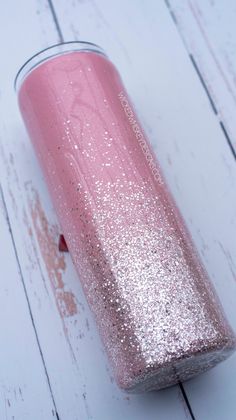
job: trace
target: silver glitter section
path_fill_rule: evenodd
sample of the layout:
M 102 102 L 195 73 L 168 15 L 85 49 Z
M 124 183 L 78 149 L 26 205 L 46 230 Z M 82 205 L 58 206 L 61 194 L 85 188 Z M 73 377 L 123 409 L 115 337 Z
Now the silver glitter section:
M 85 234 L 84 255 L 78 254 L 77 239 L 73 251 L 76 266 L 83 265 L 80 275 L 84 280 L 86 294 L 97 319 L 110 358 L 114 367 L 118 383 L 124 388 L 131 391 L 141 391 L 160 388 L 191 377 L 213 366 L 228 355 L 234 347 L 234 337 L 223 316 L 222 310 L 209 282 L 205 271 L 201 265 L 177 210 L 174 211 L 173 202 L 164 188 L 159 187 L 159 194 L 155 196 L 151 182 L 138 183 L 118 179 L 115 183 L 97 183 L 93 195 L 93 202 L 86 191 L 79 190 L 89 210 L 94 206 L 94 196 L 96 196 L 96 208 L 92 212 L 93 227 Z

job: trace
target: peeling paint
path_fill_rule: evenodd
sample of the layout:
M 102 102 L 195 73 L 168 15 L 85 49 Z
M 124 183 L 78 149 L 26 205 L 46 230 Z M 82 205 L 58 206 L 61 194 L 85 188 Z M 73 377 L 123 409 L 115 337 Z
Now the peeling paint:
M 66 289 L 66 287 L 63 281 L 63 273 L 66 268 L 65 258 L 63 254 L 59 252 L 57 240 L 59 233 L 56 225 L 50 225 L 40 201 L 38 192 L 32 188 L 33 198 L 28 199 L 30 211 L 34 229 L 36 234 L 41 253 L 47 270 L 48 275 L 56 301 L 61 318 L 69 317 L 78 313 L 76 298 L 72 292 Z M 32 232 L 29 227 L 29 234 L 32 235 Z

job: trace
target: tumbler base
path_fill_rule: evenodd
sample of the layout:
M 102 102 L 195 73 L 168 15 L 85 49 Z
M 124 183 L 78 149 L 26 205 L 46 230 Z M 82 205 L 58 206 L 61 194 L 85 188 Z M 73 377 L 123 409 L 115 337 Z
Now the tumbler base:
M 235 350 L 235 346 L 231 346 L 216 350 L 211 351 L 199 352 L 187 357 L 184 357 L 180 360 L 173 361 L 163 367 L 152 368 L 152 371 L 146 372 L 135 378 L 133 385 L 129 387 L 121 387 L 126 391 L 132 393 L 139 393 L 157 390 L 172 386 L 178 383 L 192 378 L 205 371 L 209 370 L 220 362 L 228 358 Z

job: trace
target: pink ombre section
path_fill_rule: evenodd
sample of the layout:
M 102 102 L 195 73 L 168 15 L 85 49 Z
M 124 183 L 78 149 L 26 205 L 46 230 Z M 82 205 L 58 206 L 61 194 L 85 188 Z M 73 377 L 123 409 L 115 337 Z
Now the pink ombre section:
M 192 243 L 183 221 L 163 179 L 153 154 L 138 121 L 116 69 L 106 57 L 98 53 L 81 51 L 59 55 L 40 64 L 27 75 L 20 88 L 19 101 L 21 111 L 44 172 L 68 247 L 82 283 L 89 303 L 94 313 L 118 382 L 123 388 L 141 390 L 164 387 L 192 376 L 212 366 L 229 355 L 235 344 L 233 334 L 225 319 L 220 305 Z

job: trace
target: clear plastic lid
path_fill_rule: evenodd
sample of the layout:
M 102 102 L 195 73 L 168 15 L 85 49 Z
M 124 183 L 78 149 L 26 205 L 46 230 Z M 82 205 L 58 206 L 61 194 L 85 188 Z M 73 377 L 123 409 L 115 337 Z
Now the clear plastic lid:
M 97 45 L 93 43 L 84 41 L 68 41 L 70 42 L 65 42 L 53 45 L 40 51 L 27 60 L 21 67 L 17 73 L 15 79 L 14 86 L 17 93 L 22 83 L 25 78 L 32 70 L 43 62 L 52 58 L 58 55 L 65 54 L 76 51 L 81 52 L 79 51 L 86 52 L 93 52 L 101 54 L 105 56 L 106 55 L 103 49 Z

